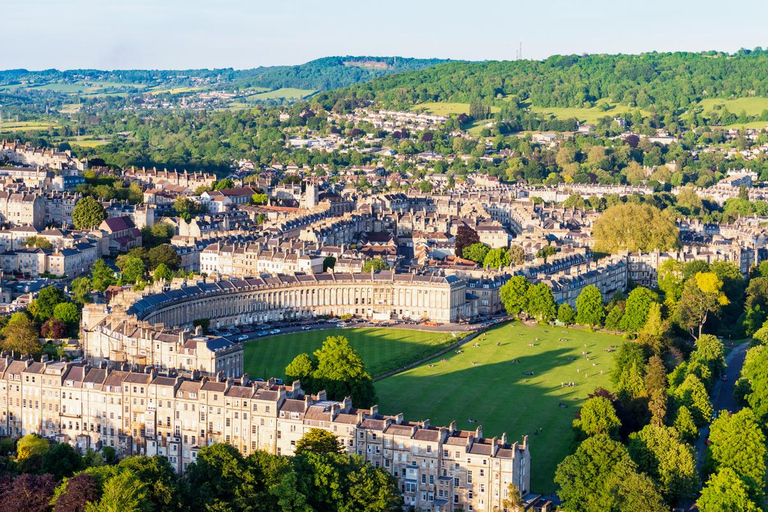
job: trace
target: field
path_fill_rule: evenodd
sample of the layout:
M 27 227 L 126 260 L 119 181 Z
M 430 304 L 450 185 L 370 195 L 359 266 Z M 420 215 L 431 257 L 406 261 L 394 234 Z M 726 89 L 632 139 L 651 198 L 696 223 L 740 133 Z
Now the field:
M 532 489 L 536 492 L 551 492 L 555 490 L 553 479 L 557 464 L 566 456 L 571 437 L 571 425 L 576 409 L 584 398 L 598 386 L 609 387 L 609 375 L 613 366 L 613 354 L 604 352 L 612 345 L 620 345 L 623 339 L 613 335 L 547 326 L 530 326 L 514 323 L 496 328 L 478 339 L 479 347 L 473 347 L 474 340 L 463 346 L 461 354 L 451 353 L 428 363 L 376 383 L 380 410 L 386 414 L 404 413 L 406 418 L 412 420 L 430 419 L 433 425 L 447 425 L 454 419 L 460 429 L 474 430 L 478 425 L 467 422 L 470 417 L 482 425 L 485 437 L 499 436 L 506 431 L 510 442 L 519 441 L 528 432 L 532 456 Z M 588 351 L 589 362 L 585 361 L 581 351 Z M 574 388 L 560 385 L 569 382 L 575 383 Z M 544 429 L 539 435 L 534 435 L 538 428 Z M 533 376 L 524 375 L 529 371 L 535 372 Z
M 308 96 L 317 91 L 313 90 L 308 90 L 293 88 L 283 88 L 270 91 L 262 92 L 248 96 L 247 100 L 258 100 L 281 99 L 281 98 L 288 99 L 300 99 Z
M 575 118 L 584 123 L 596 124 L 602 118 L 607 116 L 614 117 L 624 114 L 628 114 L 638 110 L 631 107 L 615 104 L 608 104 L 609 110 L 604 110 L 599 107 L 584 108 L 576 107 L 546 107 L 530 106 L 531 111 L 547 115 L 551 115 L 559 119 L 566 119 Z
M 39 130 L 46 130 L 57 125 L 52 123 L 41 121 L 20 121 L 18 122 L 3 122 L 0 126 L 0 132 L 36 131 Z
M 412 107 L 412 110 L 417 111 L 424 111 L 435 115 L 450 116 L 450 115 L 469 114 L 469 103 L 453 103 L 432 102 L 419 104 Z M 492 114 L 499 111 L 499 107 L 491 107 Z
M 433 354 L 441 348 L 454 342 L 451 333 L 422 331 L 390 328 L 358 328 L 354 329 L 335 329 L 300 332 L 261 338 L 245 344 L 244 370 L 253 378 L 284 377 L 285 368 L 299 353 L 310 353 L 320 348 L 324 340 L 329 336 L 343 335 L 348 339 L 352 347 L 361 355 L 371 375 L 375 376 L 403 366 L 408 363 Z
M 726 107 L 731 113 L 738 114 L 745 112 L 747 116 L 753 116 L 760 115 L 764 110 L 768 110 L 768 98 L 762 97 L 746 97 L 748 98 L 726 99 L 722 99 L 712 98 L 703 100 L 699 102 L 699 106 L 702 107 L 704 112 L 710 112 L 716 110 L 716 107 Z M 762 121 L 763 128 L 766 123 Z

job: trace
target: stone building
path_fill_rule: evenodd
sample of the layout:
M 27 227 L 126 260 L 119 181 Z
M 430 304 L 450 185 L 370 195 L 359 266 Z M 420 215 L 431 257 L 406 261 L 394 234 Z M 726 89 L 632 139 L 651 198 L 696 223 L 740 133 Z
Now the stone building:
M 480 426 L 474 431 L 459 431 L 453 423 L 447 427 L 433 427 L 428 421 L 408 422 L 400 414 L 393 416 L 380 414 L 377 407 L 355 409 L 349 398 L 339 401 L 328 400 L 324 392 L 306 395 L 298 381 L 290 385 L 277 385 L 274 380 L 252 382 L 246 375 L 241 379 L 200 377 L 197 373 L 159 372 L 150 367 L 102 364 L 95 366 L 72 363 L 24 360 L 1 357 L 0 362 L 0 436 L 18 437 L 31 433 L 71 444 L 81 450 L 114 447 L 120 457 L 132 455 L 164 455 L 178 473 L 196 460 L 200 448 L 215 442 L 228 442 L 246 456 L 258 450 L 283 455 L 294 455 L 296 444 L 309 429 L 323 429 L 335 434 L 350 455 L 355 453 L 396 477 L 406 505 L 435 512 L 467 510 L 490 512 L 500 507 L 511 482 L 524 494 L 530 490 L 530 453 L 526 438 L 520 443 L 508 443 L 506 436 L 486 438 Z

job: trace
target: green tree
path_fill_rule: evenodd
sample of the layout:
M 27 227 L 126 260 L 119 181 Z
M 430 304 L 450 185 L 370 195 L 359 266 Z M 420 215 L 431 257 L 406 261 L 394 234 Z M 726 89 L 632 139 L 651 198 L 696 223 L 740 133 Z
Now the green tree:
M 593 227 L 593 234 L 595 241 L 594 247 L 596 251 L 615 253 L 622 251 L 637 252 L 650 252 L 654 250 L 668 250 L 679 247 L 679 237 L 673 213 L 669 210 L 662 211 L 649 204 L 640 204 L 628 202 L 615 205 L 610 207 L 598 218 Z
M 530 286 L 524 276 L 512 276 L 500 289 L 500 298 L 505 307 L 505 309 L 508 314 L 517 316 L 528 308 L 528 290 Z
M 678 406 L 685 406 L 692 414 L 695 424 L 699 427 L 703 426 L 711 420 L 713 409 L 711 402 L 704 385 L 695 375 L 689 374 L 685 379 L 681 385 L 674 390 L 673 395 Z
M 620 326 L 624 313 L 623 309 L 617 304 L 612 307 L 606 317 L 605 322 L 605 328 L 609 330 L 616 331 L 620 329 Z
M 564 501 L 565 509 L 574 512 L 583 512 L 603 510 L 620 510 L 624 512 L 648 512 L 665 510 L 661 497 L 652 481 L 637 471 L 637 467 L 630 457 L 625 447 L 605 434 L 598 434 L 585 439 L 573 454 L 566 457 L 557 467 L 555 481 L 560 487 L 558 495 Z
M 164 280 L 165 281 L 169 281 L 173 279 L 173 272 L 168 267 L 165 263 L 160 263 L 155 269 L 153 275 L 153 279 L 156 281 Z
M 38 321 L 42 322 L 53 316 L 55 307 L 59 304 L 66 302 L 68 299 L 62 290 L 55 286 L 51 285 L 41 290 L 37 298 L 30 305 L 30 310 Z
M 147 486 L 147 500 L 150 504 L 151 509 L 157 511 L 174 511 L 180 508 L 181 501 L 180 488 L 175 471 L 166 457 L 155 455 L 157 456 L 134 456 L 123 459 L 118 466 L 120 472 L 128 471 L 136 476 L 138 480 Z
M 66 302 L 68 303 L 61 303 L 56 305 L 53 312 L 53 317 L 70 326 L 77 326 L 80 321 L 80 309 L 73 303 Z
M 379 258 L 372 258 L 374 259 L 367 260 L 363 266 L 362 272 L 367 273 L 373 271 L 378 271 L 387 269 L 387 264 L 383 259 Z
M 656 301 L 652 292 L 646 288 L 642 287 L 637 287 L 630 292 L 627 298 L 624 314 L 620 325 L 622 330 L 629 332 L 636 332 L 644 326 L 647 320 L 649 311 L 652 303 Z
M 697 503 L 700 512 L 758 512 L 764 510 L 751 500 L 749 489 L 736 472 L 728 467 L 724 467 L 710 477 L 703 489 Z
M 81 277 L 73 280 L 70 288 L 72 292 L 74 301 L 81 305 L 84 305 L 93 301 L 91 296 L 92 284 L 91 280 L 87 277 Z
M 269 199 L 268 195 L 263 193 L 256 193 L 251 196 L 251 203 L 255 205 L 263 205 L 268 203 Z
M 122 262 L 122 282 L 127 283 L 135 283 L 144 278 L 145 268 L 144 263 L 141 258 L 134 256 L 127 256 Z
M 152 248 L 146 253 L 147 259 L 147 264 L 149 269 L 154 269 L 161 264 L 166 265 L 169 269 L 174 270 L 178 268 L 181 263 L 181 258 L 175 249 L 170 244 L 163 244 Z
M 149 495 L 149 486 L 143 482 L 131 471 L 120 471 L 104 483 L 101 499 L 96 503 L 87 507 L 87 512 L 152 512 L 151 504 L 148 499 Z
M 78 200 L 72 212 L 72 220 L 76 229 L 93 229 L 99 226 L 106 217 L 106 213 L 101 203 L 88 195 Z
M 42 345 L 38 339 L 38 331 L 34 322 L 28 315 L 23 312 L 18 312 L 13 314 L 7 324 L 2 331 L 3 339 L 1 343 L 2 349 L 19 355 L 28 354 L 35 356 L 39 355 L 42 351 Z
M 694 497 L 698 487 L 698 476 L 693 448 L 682 440 L 678 431 L 671 427 L 652 425 L 647 425 L 641 430 L 630 435 L 628 448 L 630 455 L 638 466 L 639 470 L 652 478 L 659 487 L 660 491 L 669 505 L 674 505 L 680 502 Z
M 91 280 L 93 288 L 101 292 L 103 292 L 110 286 L 115 284 L 114 271 L 106 265 L 104 261 L 98 258 L 94 263 L 91 272 Z
M 53 246 L 51 242 L 45 238 L 36 236 L 31 236 L 26 239 L 23 245 L 27 247 L 34 247 L 39 248 L 45 250 L 52 250 Z
M 756 418 L 751 409 L 746 408 L 733 415 L 725 411 L 711 423 L 708 450 L 715 470 L 719 471 L 724 468 L 730 468 L 740 477 L 750 490 L 750 495 L 757 501 L 762 501 L 766 482 L 766 439 Z
M 328 256 L 324 259 L 323 264 L 323 272 L 327 272 L 330 269 L 334 269 L 335 267 L 336 262 L 336 258 L 332 256 Z
M 305 389 L 312 389 L 312 375 L 316 368 L 316 362 L 312 360 L 311 356 L 306 353 L 299 353 L 285 369 L 286 378 L 290 381 L 300 380 Z
M 678 408 L 673 427 L 680 433 L 681 437 L 685 442 L 690 443 L 695 442 L 699 435 L 698 429 L 694 420 L 694 418 L 689 408 L 683 405 Z
M 592 328 L 601 326 L 605 313 L 601 291 L 595 285 L 589 285 L 582 290 L 576 300 L 577 316 L 576 320 L 578 324 L 588 326 Z
M 43 457 L 47 453 L 50 448 L 50 442 L 36 434 L 27 434 L 18 441 L 16 446 L 17 460 L 21 462 L 35 456 Z
M 42 464 L 41 469 L 43 473 L 47 473 L 53 475 L 56 480 L 59 481 L 66 477 L 70 477 L 76 472 L 82 469 L 84 465 L 82 457 L 78 454 L 72 446 L 67 443 L 54 443 L 42 456 Z
M 692 337 L 697 338 L 701 337 L 702 331 L 710 313 L 717 314 L 723 306 L 729 304 L 729 300 L 722 291 L 723 281 L 718 278 L 716 274 L 709 272 L 699 272 L 685 284 L 676 312 L 676 317 L 680 326 L 688 330 Z
M 464 248 L 462 254 L 463 258 L 473 261 L 479 264 L 482 264 L 490 250 L 490 247 L 482 243 L 474 243 Z
M 506 249 L 502 248 L 490 249 L 483 260 L 483 266 L 486 268 L 492 268 L 499 269 L 510 265 L 511 261 L 510 257 Z
M 313 428 L 306 432 L 296 444 L 294 453 L 299 454 L 305 451 L 309 451 L 324 454 L 328 453 L 343 454 L 345 451 L 338 438 L 332 433 L 326 430 Z
M 339 400 L 349 396 L 358 407 L 368 407 L 375 402 L 376 395 L 371 376 L 366 370 L 364 362 L 357 352 L 350 346 L 348 340 L 342 336 L 328 336 L 320 349 L 313 353 L 317 361 L 317 366 L 312 375 L 312 383 L 316 390 L 325 389 L 330 398 Z
M 398 486 L 397 478 L 381 468 L 376 468 L 359 456 L 350 456 L 351 467 L 346 478 L 346 497 L 344 505 L 339 510 L 349 512 L 361 510 L 376 512 L 391 512 L 403 509 L 403 501 Z
M 239 510 L 248 510 L 249 504 L 258 502 L 258 497 L 253 486 L 253 474 L 249 472 L 246 464 L 240 452 L 234 447 L 228 444 L 218 443 L 200 448 L 196 461 L 188 465 L 183 477 L 184 489 L 185 510 L 208 510 L 212 511 Z
M 585 401 L 579 413 L 579 417 L 573 421 L 573 427 L 577 432 L 581 432 L 584 437 L 593 436 L 599 434 L 605 434 L 614 439 L 618 437 L 618 433 L 621 423 L 616 414 L 616 411 L 613 405 L 607 398 L 600 396 L 596 396 Z
M 568 303 L 564 303 L 559 306 L 558 311 L 557 317 L 558 321 L 567 326 L 573 324 L 576 320 L 576 313 L 572 307 Z
M 522 512 L 524 503 L 519 489 L 513 482 L 510 482 L 504 492 L 504 496 L 502 500 L 502 512 Z
M 236 187 L 235 186 L 235 182 L 231 179 L 224 179 L 217 181 L 214 185 L 213 190 L 217 191 L 232 188 Z
M 526 294 L 527 308 L 527 312 L 534 318 L 540 322 L 550 322 L 556 318 L 557 308 L 552 292 L 548 285 L 544 283 L 540 283 L 529 287 Z

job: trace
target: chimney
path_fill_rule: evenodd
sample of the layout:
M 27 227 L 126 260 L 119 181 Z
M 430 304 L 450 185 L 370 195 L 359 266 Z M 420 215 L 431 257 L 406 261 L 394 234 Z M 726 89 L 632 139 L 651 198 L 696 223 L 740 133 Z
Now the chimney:
M 250 381 L 250 379 L 248 373 L 244 373 L 241 378 L 241 382 L 243 386 L 245 386 L 249 385 Z

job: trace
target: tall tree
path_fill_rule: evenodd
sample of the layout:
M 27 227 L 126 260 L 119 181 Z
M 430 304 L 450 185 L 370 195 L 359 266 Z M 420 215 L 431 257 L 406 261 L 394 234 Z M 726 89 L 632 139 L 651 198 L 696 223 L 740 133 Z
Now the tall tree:
M 648 204 L 620 203 L 609 208 L 598 218 L 594 225 L 593 230 L 595 241 L 595 250 L 606 252 L 616 253 L 623 251 L 635 252 L 639 251 L 648 252 L 655 250 L 669 250 L 679 246 L 679 237 L 673 213 L 668 210 L 662 211 L 655 207 Z
M 17 355 L 29 354 L 34 356 L 39 355 L 42 351 L 42 345 L 38 339 L 38 331 L 36 326 L 32 319 L 26 314 L 22 312 L 17 312 L 12 315 L 8 323 L 2 330 L 3 339 L 0 345 L 5 350 L 14 352 Z
M 479 236 L 475 230 L 465 224 L 462 224 L 458 227 L 455 239 L 455 253 L 458 255 L 462 255 L 465 248 L 473 244 L 480 242 Z
M 500 289 L 500 298 L 505 307 L 505 309 L 508 314 L 517 316 L 528 308 L 528 290 L 530 286 L 524 276 L 512 276 Z
M 710 314 L 715 314 L 719 312 L 722 306 L 729 304 L 728 298 L 722 291 L 723 282 L 714 273 L 706 272 L 699 272 L 685 284 L 676 312 L 677 321 L 684 328 L 688 330 L 692 337 L 697 338 L 701 337 L 703 328 Z
M 700 512 L 721 512 L 725 511 L 736 512 L 758 512 L 762 510 L 751 498 L 749 489 L 739 476 L 731 468 L 725 467 L 710 477 L 703 489 L 697 503 Z
M 76 229 L 92 229 L 98 227 L 106 217 L 106 213 L 101 203 L 88 195 L 78 200 L 72 212 L 72 220 Z
M 655 300 L 653 292 L 643 287 L 637 287 L 630 292 L 627 298 L 625 309 L 620 325 L 623 330 L 629 332 L 636 332 L 642 328 L 646 323 L 651 305 Z
M 557 311 L 557 307 L 553 296 L 552 291 L 548 285 L 544 283 L 539 283 L 528 288 L 526 296 L 527 306 L 527 311 L 532 317 L 541 322 L 550 322 L 556 318 Z
M 605 313 L 601 291 L 595 285 L 589 285 L 581 291 L 576 301 L 577 317 L 577 323 L 581 325 L 585 325 L 592 328 L 601 326 Z

